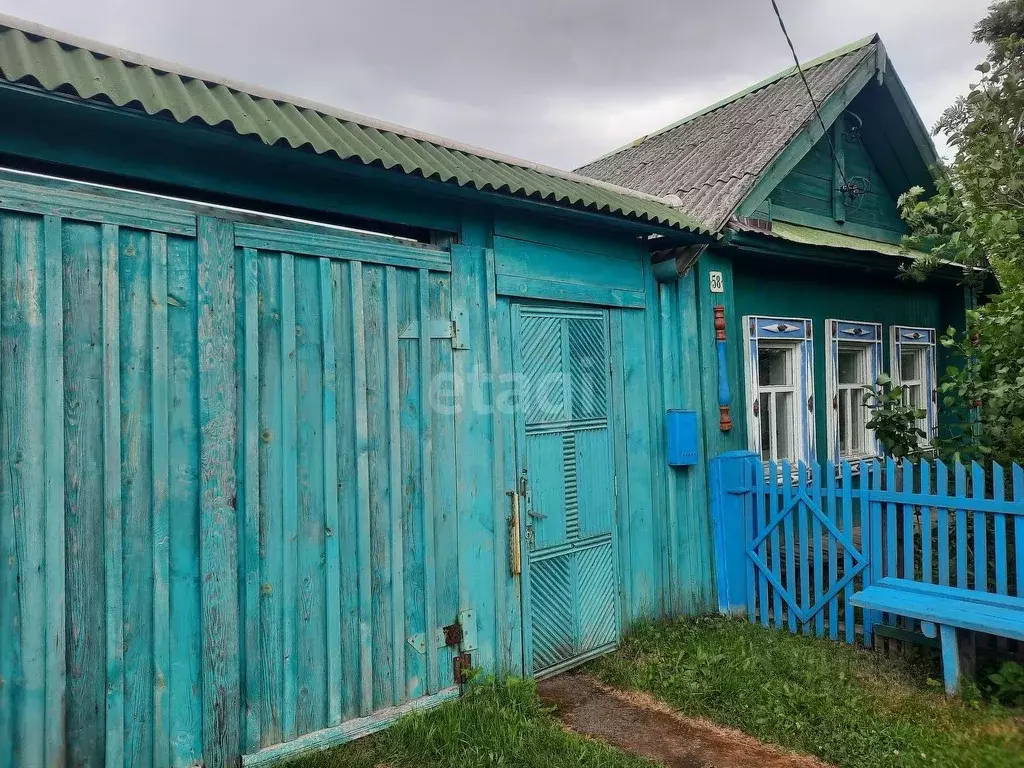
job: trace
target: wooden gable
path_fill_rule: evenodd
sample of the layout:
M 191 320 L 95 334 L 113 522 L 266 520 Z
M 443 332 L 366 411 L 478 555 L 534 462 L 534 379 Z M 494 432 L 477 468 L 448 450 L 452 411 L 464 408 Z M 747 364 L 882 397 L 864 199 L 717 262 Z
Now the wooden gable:
M 873 81 L 859 93 L 829 127 L 828 138 L 819 138 L 800 160 L 783 176 L 757 208 L 754 217 L 791 223 L 883 242 L 898 242 L 907 229 L 899 214 L 897 203 L 898 196 L 915 184 L 931 188 L 933 180 L 926 158 L 916 144 L 891 90 Z M 886 76 L 894 78 L 891 69 Z

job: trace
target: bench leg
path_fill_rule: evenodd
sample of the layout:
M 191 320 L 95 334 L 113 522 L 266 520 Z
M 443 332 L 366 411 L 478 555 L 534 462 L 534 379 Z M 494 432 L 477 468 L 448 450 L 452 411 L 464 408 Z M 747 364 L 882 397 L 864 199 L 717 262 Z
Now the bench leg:
M 941 646 L 943 675 L 946 693 L 950 695 L 956 695 L 959 691 L 960 671 L 960 658 L 956 628 L 952 626 L 940 625 L 939 631 Z

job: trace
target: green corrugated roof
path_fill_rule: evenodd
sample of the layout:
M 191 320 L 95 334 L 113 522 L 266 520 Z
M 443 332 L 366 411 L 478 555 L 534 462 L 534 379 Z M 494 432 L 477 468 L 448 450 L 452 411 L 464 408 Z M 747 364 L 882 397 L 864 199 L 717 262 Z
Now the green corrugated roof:
M 7 17 L 0 17 L 0 76 L 5 80 L 171 118 L 180 123 L 195 121 L 261 140 L 265 144 L 311 149 L 317 153 L 444 182 L 598 212 L 682 230 L 711 234 L 703 224 L 656 198 L 554 169 L 507 157 L 291 97 L 271 93 L 149 59 Z

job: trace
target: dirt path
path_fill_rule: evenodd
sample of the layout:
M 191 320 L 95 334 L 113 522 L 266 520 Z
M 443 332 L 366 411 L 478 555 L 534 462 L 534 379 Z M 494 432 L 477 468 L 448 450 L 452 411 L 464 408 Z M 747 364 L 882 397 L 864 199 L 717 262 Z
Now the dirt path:
M 664 704 L 646 694 L 621 691 L 604 685 L 587 675 L 574 672 L 541 682 L 538 690 L 543 701 L 557 706 L 557 714 L 569 730 L 603 741 L 671 768 L 827 768 L 826 764 L 816 758 L 788 753 L 764 744 L 741 732 L 721 727 L 707 721 L 683 717 Z

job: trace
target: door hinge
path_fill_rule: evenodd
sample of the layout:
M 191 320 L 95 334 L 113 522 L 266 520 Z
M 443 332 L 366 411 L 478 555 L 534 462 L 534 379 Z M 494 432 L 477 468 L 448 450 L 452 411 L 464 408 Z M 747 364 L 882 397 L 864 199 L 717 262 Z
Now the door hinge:
M 449 647 L 461 645 L 464 639 L 464 634 L 462 625 L 457 621 L 449 625 L 443 627 L 443 632 L 445 645 Z
M 453 350 L 467 350 L 468 346 L 461 340 L 459 322 L 455 314 L 453 313 L 450 320 L 451 324 L 451 341 Z
M 453 657 L 453 678 L 455 683 L 461 685 L 468 683 L 470 679 L 472 667 L 472 658 L 470 653 L 464 652 Z

